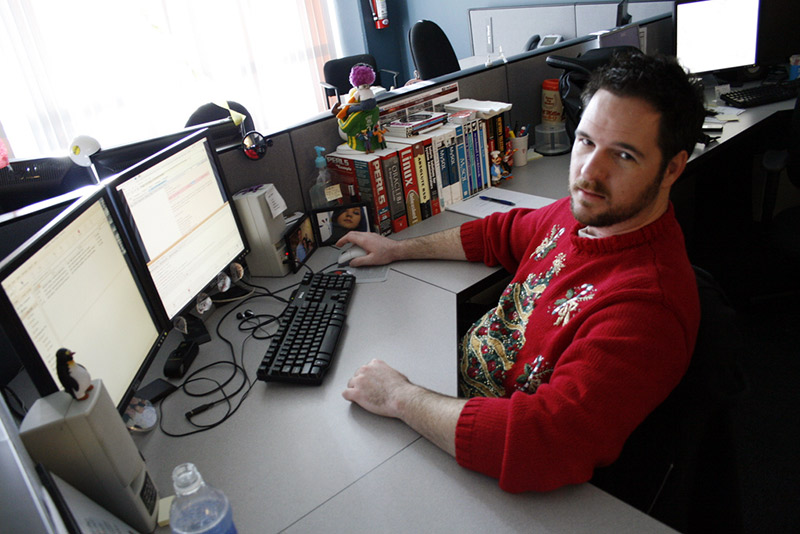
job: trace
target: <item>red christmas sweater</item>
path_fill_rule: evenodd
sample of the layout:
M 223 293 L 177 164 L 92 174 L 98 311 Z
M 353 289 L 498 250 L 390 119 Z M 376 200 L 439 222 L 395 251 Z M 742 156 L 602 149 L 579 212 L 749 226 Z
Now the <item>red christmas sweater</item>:
M 572 217 L 568 197 L 539 210 L 518 209 L 461 225 L 461 241 L 468 259 L 501 266 L 515 275 L 496 306 L 472 327 L 461 343 L 460 389 L 469 400 L 460 414 L 456 432 L 456 459 L 461 466 L 498 478 L 500 487 L 508 492 L 545 491 L 589 480 L 595 468 L 613 463 L 631 432 L 675 387 L 687 369 L 696 338 L 700 314 L 696 281 L 672 207 L 658 220 L 637 231 L 613 237 L 594 239 L 577 235 L 581 225 Z

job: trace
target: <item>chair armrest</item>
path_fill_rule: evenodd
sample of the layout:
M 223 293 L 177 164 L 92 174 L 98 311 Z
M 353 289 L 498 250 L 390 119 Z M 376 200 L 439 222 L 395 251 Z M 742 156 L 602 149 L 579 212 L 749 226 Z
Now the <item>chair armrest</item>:
M 393 75 L 393 81 L 392 85 L 389 90 L 391 90 L 397 87 L 397 78 L 399 74 L 399 72 L 386 69 L 378 69 L 382 72 L 385 72 Z

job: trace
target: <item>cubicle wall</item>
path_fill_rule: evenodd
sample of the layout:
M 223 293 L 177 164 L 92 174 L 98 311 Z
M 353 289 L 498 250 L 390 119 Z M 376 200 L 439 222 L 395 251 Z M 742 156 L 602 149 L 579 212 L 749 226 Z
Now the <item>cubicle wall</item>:
M 339 136 L 335 117 L 326 112 L 291 129 L 271 135 L 273 145 L 262 160 L 255 162 L 246 159 L 237 150 L 222 154 L 220 158 L 230 190 L 234 192 L 246 187 L 262 183 L 274 183 L 286 201 L 289 213 L 311 209 L 308 192 L 316 179 L 314 146 L 322 146 L 331 151 L 344 142 Z M 507 63 L 500 62 L 488 67 L 474 67 L 440 77 L 434 86 L 457 81 L 461 98 L 510 102 L 514 105 L 509 112 L 509 122 L 534 125 L 541 121 L 541 84 L 544 79 L 559 77 L 560 71 L 547 65 L 544 59 L 551 54 L 573 57 L 598 46 L 598 40 L 594 35 L 568 41 L 545 50 L 526 52 L 509 57 Z M 672 26 L 670 16 L 652 17 L 647 22 L 647 52 L 669 52 L 672 45 Z M 378 105 L 407 96 L 387 93 L 380 97 Z
M 508 56 L 525 51 L 524 46 L 532 35 L 558 34 L 567 40 L 615 27 L 618 1 L 609 2 L 548 4 L 541 5 L 469 9 L 470 35 L 473 55 L 480 56 L 491 54 L 499 54 L 501 46 L 504 55 Z M 628 10 L 633 22 L 672 12 L 674 1 L 649 1 L 630 2 Z

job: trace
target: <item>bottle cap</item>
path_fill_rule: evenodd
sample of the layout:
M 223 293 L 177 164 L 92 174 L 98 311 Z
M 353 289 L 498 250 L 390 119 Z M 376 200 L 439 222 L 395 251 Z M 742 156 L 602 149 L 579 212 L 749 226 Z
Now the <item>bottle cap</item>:
M 320 146 L 314 146 L 317 155 L 315 160 L 315 164 L 317 168 L 323 168 L 327 167 L 327 162 L 324 155 L 325 148 Z
M 184 463 L 175 467 L 172 474 L 174 488 L 176 495 L 183 495 L 194 492 L 204 484 L 202 477 L 193 463 Z

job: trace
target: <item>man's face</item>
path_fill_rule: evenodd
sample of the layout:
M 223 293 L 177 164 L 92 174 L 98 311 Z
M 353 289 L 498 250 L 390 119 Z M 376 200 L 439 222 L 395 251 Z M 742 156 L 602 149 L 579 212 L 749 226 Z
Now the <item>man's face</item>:
M 647 102 L 637 98 L 619 97 L 605 90 L 600 90 L 593 97 L 584 112 L 577 128 L 570 164 L 570 184 L 571 206 L 574 217 L 596 235 L 605 236 L 629 232 L 652 222 L 662 214 L 668 205 L 669 189 L 682 170 L 685 156 L 669 162 L 666 172 L 661 172 L 662 154 L 657 142 L 660 116 Z

